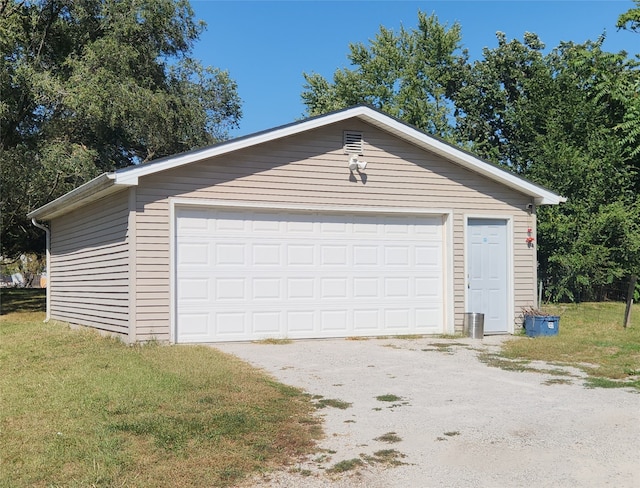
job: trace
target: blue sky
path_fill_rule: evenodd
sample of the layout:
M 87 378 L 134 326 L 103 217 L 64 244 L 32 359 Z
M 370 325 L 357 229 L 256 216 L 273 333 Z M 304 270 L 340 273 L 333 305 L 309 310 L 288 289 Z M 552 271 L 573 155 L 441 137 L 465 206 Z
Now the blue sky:
M 232 136 L 241 136 L 292 122 L 303 117 L 305 109 L 300 97 L 304 82 L 303 73 L 317 72 L 330 80 L 337 68 L 350 67 L 347 57 L 350 43 L 361 42 L 366 43 L 376 35 L 381 25 L 396 32 L 402 25 L 409 30 L 417 25 L 417 12 L 435 13 L 441 23 L 451 25 L 457 21 L 462 27 L 462 41 L 473 59 L 480 57 L 484 47 L 496 47 L 496 31 L 504 31 L 509 39 L 521 39 L 526 31 L 537 33 L 549 50 L 563 41 L 583 42 L 596 39 L 606 32 L 605 50 L 617 52 L 623 49 L 632 55 L 640 53 L 640 34 L 616 30 L 617 16 L 635 6 L 631 0 L 570 0 L 562 1 L 540 0 L 507 0 L 355 1 L 242 1 L 191 0 L 196 19 L 205 20 L 207 28 L 194 48 L 194 56 L 205 64 L 227 70 L 238 85 L 238 91 L 243 103 L 243 116 L 238 130 L 233 131 Z

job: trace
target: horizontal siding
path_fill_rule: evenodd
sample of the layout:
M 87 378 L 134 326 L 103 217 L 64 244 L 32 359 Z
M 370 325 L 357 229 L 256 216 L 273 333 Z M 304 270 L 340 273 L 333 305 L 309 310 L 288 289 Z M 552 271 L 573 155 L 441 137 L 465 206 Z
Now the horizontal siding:
M 137 228 L 136 297 L 138 305 L 136 315 L 138 339 L 169 337 L 169 317 L 170 289 L 168 260 L 170 244 L 169 206 L 167 200 L 171 197 L 309 206 L 313 205 L 341 207 L 348 211 L 349 207 L 428 209 L 453 212 L 453 295 L 456 329 L 461 331 L 465 304 L 464 235 L 465 215 L 510 216 L 513 220 L 514 260 L 515 266 L 514 289 L 516 317 L 521 307 L 531 305 L 534 293 L 535 249 L 528 248 L 525 242 L 527 228 L 531 226 L 531 218 L 525 210 L 531 198 L 416 147 L 361 121 L 350 121 L 318 129 L 308 133 L 282 139 L 205 161 L 141 178 L 136 192 L 137 204 Z M 367 161 L 365 181 L 359 173 L 353 181 L 347 168 L 347 157 L 342 150 L 342 130 L 359 130 L 363 132 L 365 143 L 363 160 Z
M 139 340 L 156 340 L 162 342 L 168 342 L 170 339 L 169 328 L 166 317 L 161 320 L 148 320 L 145 318 L 138 319 L 136 325 L 137 333 Z M 143 313 L 141 317 L 145 317 Z
M 128 191 L 123 191 L 100 200 L 51 221 L 51 265 L 49 282 L 51 289 L 51 316 L 57 319 L 118 334 L 128 334 L 129 294 L 129 255 L 127 230 L 128 226 Z

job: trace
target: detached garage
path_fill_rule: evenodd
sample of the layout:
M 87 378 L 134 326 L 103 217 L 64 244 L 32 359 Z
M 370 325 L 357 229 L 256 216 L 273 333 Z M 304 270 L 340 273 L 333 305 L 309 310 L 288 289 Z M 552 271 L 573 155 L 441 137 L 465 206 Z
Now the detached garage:
M 461 330 L 465 311 L 485 313 L 485 333 L 512 333 L 522 307 L 536 306 L 535 206 L 561 203 L 563 198 L 370 108 L 355 107 L 213 146 L 103 175 L 29 214 L 35 223 L 48 222 L 49 284 L 48 317 L 117 334 L 129 342 L 155 340 L 184 343 L 254 340 L 264 338 L 307 338 L 452 333 Z

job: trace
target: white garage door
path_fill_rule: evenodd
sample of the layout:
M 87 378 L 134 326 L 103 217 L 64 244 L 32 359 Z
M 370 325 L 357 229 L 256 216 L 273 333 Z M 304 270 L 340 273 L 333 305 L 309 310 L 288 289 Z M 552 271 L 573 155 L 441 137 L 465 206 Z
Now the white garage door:
M 439 333 L 444 332 L 443 220 L 441 216 L 358 215 L 181 207 L 176 207 L 176 342 L 207 342 L 252 340 L 264 338 L 310 338 Z

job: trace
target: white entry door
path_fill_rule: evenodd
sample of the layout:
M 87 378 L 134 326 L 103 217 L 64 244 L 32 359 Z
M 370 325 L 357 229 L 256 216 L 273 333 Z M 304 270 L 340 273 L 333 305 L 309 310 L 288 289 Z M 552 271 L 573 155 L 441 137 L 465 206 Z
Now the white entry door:
M 253 340 L 268 337 L 306 338 L 441 333 L 445 331 L 444 296 L 444 237 L 442 216 L 406 215 L 378 215 L 191 207 L 176 207 L 176 342 L 208 342 Z
M 509 279 L 508 268 L 509 258 L 507 232 L 507 221 L 500 219 L 474 219 L 468 219 L 467 236 L 467 312 L 484 313 L 484 334 L 508 333 L 509 329 Z

